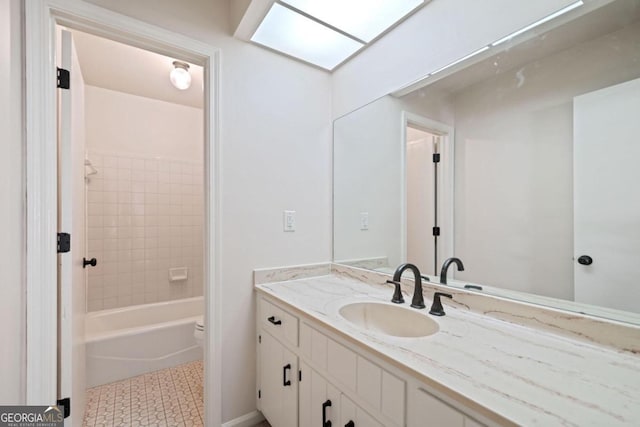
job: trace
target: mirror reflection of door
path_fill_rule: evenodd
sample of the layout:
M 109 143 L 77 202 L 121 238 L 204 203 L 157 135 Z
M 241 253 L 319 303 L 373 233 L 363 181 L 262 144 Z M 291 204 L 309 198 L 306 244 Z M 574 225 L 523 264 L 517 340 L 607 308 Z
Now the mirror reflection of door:
M 640 78 L 585 94 L 574 99 L 574 250 L 575 264 L 574 283 L 575 301 L 640 313 L 640 288 L 636 283 L 638 268 L 637 256 L 640 252 L 640 197 L 637 188 L 640 176 L 637 164 L 640 155 L 638 110 L 640 112 Z
M 408 125 L 406 135 L 406 183 L 407 247 L 407 262 L 417 265 L 423 274 L 437 274 L 439 264 L 437 246 L 438 233 L 433 231 L 438 228 L 437 217 L 437 171 L 438 163 L 434 163 L 434 154 L 439 153 L 438 146 L 440 137 L 427 131 Z

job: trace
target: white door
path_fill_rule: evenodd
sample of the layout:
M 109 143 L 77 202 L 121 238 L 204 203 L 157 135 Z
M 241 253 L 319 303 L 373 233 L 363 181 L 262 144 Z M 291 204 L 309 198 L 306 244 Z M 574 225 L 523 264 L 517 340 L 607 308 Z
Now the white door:
M 640 287 L 637 283 L 640 269 L 637 258 L 640 252 L 640 168 L 638 164 L 640 157 L 640 78 L 574 98 L 574 209 L 575 301 L 640 313 Z
M 86 311 L 86 271 L 83 267 L 83 259 L 86 255 L 85 226 L 85 171 L 84 160 L 85 156 L 84 125 L 84 83 L 73 44 L 71 33 L 64 31 L 58 31 L 59 48 L 58 53 L 59 67 L 70 71 L 70 90 L 58 89 L 58 231 L 71 234 L 71 251 L 58 256 L 59 291 L 58 300 L 59 317 L 58 346 L 58 388 L 59 398 L 71 398 L 71 416 L 64 421 L 66 426 L 82 426 L 85 397 L 85 356 L 84 319 Z
M 437 275 L 439 267 L 437 257 L 437 241 L 433 234 L 433 229 L 436 225 L 436 184 L 433 158 L 437 136 L 424 131 L 408 128 L 407 133 L 406 160 L 406 192 L 407 250 L 407 262 L 417 265 L 422 273 L 426 275 Z

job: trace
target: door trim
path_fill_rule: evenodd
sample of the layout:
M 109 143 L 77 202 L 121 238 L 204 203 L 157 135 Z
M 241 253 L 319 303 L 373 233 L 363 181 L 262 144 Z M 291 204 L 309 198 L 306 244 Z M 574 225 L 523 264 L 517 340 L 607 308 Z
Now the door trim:
M 25 2 L 25 68 L 26 172 L 27 204 L 26 223 L 27 241 L 26 290 L 27 294 L 26 365 L 26 404 L 52 405 L 57 399 L 57 263 L 56 244 L 57 222 L 57 159 L 56 105 L 55 26 L 59 25 L 84 31 L 201 65 L 205 68 L 205 147 L 206 191 L 205 282 L 204 291 L 207 332 L 205 339 L 205 425 L 221 426 L 221 359 L 220 242 L 220 181 L 221 159 L 219 119 L 221 54 L 220 49 L 187 37 L 84 2 L 69 0 L 41 0 Z

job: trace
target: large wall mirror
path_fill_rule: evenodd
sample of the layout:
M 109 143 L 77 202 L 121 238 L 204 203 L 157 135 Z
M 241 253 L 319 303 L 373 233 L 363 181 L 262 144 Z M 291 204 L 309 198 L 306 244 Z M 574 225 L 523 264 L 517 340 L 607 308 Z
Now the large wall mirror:
M 456 272 L 450 286 L 478 285 L 485 292 L 639 324 L 640 320 L 640 0 L 591 1 L 534 29 L 493 45 L 465 60 L 432 73 L 423 80 L 369 104 L 334 121 L 334 262 L 390 272 L 403 262 L 418 264 L 422 273 L 437 282 L 443 260 L 454 255 L 464 261 L 465 271 Z

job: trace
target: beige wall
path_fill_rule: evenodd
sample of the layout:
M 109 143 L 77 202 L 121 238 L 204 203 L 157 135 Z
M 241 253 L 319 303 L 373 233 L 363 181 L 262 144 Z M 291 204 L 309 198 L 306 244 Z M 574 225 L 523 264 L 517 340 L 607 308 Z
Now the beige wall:
M 0 81 L 4 83 L 0 84 L 0 170 L 2 174 L 0 181 L 0 199 L 3 205 L 0 211 L 0 219 L 4 229 L 0 241 L 0 263 L 2 274 L 0 285 L 0 310 L 2 322 L 2 331 L 0 340 L 0 404 L 16 404 L 24 402 L 24 397 L 25 317 L 25 295 L 23 262 L 25 249 L 24 240 L 25 231 L 23 218 L 25 213 L 24 193 L 22 133 L 21 30 L 20 22 L 21 6 L 20 0 L 5 0 L 0 2 Z

